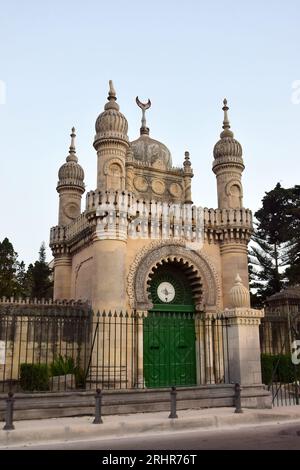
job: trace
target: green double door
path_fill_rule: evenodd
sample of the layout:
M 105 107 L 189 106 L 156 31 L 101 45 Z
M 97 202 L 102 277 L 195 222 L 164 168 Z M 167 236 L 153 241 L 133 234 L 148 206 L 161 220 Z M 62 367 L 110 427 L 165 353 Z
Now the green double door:
M 148 317 L 144 319 L 144 352 L 144 373 L 145 385 L 150 388 L 155 387 L 184 386 L 196 385 L 195 325 L 193 314 L 174 312 L 163 312 L 156 311 L 148 313 Z

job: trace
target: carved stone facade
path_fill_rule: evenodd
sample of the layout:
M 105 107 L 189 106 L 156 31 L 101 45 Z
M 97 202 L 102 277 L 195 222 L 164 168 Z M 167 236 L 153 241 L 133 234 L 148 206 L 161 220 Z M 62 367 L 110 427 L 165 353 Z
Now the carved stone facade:
M 150 137 L 144 113 L 151 103 L 142 103 L 136 98 L 143 113 L 140 137 L 131 143 L 128 138 L 128 125 L 125 116 L 120 113 L 114 88 L 111 82 L 108 101 L 96 122 L 96 133 L 94 143 L 98 158 L 97 177 L 97 188 L 86 195 L 86 205 L 82 213 L 80 207 L 81 197 L 84 190 L 83 171 L 75 158 L 74 135 L 71 142 L 69 161 L 60 171 L 58 189 L 63 202 L 63 210 L 68 216 L 59 216 L 59 224 L 51 229 L 50 244 L 54 257 L 54 299 L 72 299 L 86 301 L 96 310 L 110 310 L 123 311 L 132 309 L 146 313 L 153 307 L 149 286 L 161 268 L 164 273 L 177 271 L 184 277 L 191 293 L 189 308 L 207 315 L 227 312 L 229 317 L 233 317 L 237 328 L 244 327 L 255 318 L 255 324 L 259 323 L 260 314 L 251 313 L 248 297 L 248 276 L 247 247 L 252 231 L 252 211 L 243 207 L 243 191 L 241 177 L 244 167 L 241 144 L 233 138 L 227 115 L 228 108 L 225 100 L 223 130 L 214 149 L 213 169 L 217 179 L 218 209 L 210 209 L 193 205 L 191 187 L 193 173 L 189 153 L 185 152 L 182 168 L 173 168 L 171 153 L 164 144 Z M 237 286 L 231 291 L 238 274 L 240 278 Z M 259 370 L 256 362 L 255 373 Z M 239 307 L 243 310 L 241 317 Z
M 217 312 L 233 307 L 230 291 L 238 273 L 246 289 L 248 285 L 247 246 L 252 230 L 252 218 L 251 211 L 243 207 L 241 175 L 244 168 L 241 145 L 233 136 L 229 123 L 227 102 L 224 100 L 224 115 L 223 130 L 214 149 L 213 170 L 217 175 L 219 209 L 209 209 L 195 206 L 192 202 L 191 185 L 193 174 L 189 153 L 185 152 L 182 168 L 173 168 L 171 154 L 166 145 L 152 138 L 146 123 L 145 111 L 152 105 L 150 101 L 144 104 L 136 100 L 143 113 L 139 139 L 129 142 L 128 136 L 128 124 L 126 118 L 120 111 L 113 86 L 111 82 L 108 99 L 103 111 L 96 120 L 94 145 L 98 158 L 97 189 L 87 193 L 85 210 L 81 213 L 81 196 L 85 189 L 83 181 L 84 175 L 76 157 L 74 129 L 72 130 L 70 152 L 66 163 L 60 168 L 57 189 L 60 195 L 59 225 L 51 229 L 50 245 L 55 259 L 54 282 L 54 295 L 56 299 L 81 297 L 89 302 L 94 309 L 119 308 L 126 309 L 152 305 L 147 293 L 147 276 L 152 267 L 166 259 L 180 259 L 199 274 L 201 289 L 195 298 L 196 309 Z M 116 306 L 116 293 L 118 289 L 123 293 Z M 103 264 L 107 256 L 110 267 Z M 113 267 L 119 265 L 119 273 Z M 109 246 L 116 248 L 111 252 Z M 94 275 L 99 272 L 100 279 Z M 112 279 L 107 275 L 111 271 Z

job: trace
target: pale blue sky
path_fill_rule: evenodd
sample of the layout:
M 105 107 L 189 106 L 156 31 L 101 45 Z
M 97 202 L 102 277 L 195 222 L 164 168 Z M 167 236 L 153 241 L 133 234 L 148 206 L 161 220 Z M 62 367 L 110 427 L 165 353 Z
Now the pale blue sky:
M 96 154 L 92 146 L 95 121 L 106 100 L 109 79 L 113 78 L 121 110 L 129 121 L 129 137 L 134 140 L 139 134 L 140 112 L 135 103 L 136 94 L 143 100 L 152 99 L 152 109 L 147 113 L 151 136 L 162 141 L 171 149 L 174 165 L 181 165 L 185 149 L 189 150 L 195 174 L 193 182 L 193 200 L 198 205 L 212 207 L 217 205 L 215 177 L 211 170 L 213 146 L 218 139 L 222 123 L 222 100 L 226 95 L 230 107 L 229 116 L 235 136 L 243 146 L 246 169 L 243 176 L 245 206 L 257 210 L 265 191 L 273 188 L 278 180 L 285 186 L 299 184 L 300 132 L 300 104 L 292 103 L 292 83 L 300 78 L 300 0 L 229 1 L 211 0 L 207 2 L 197 0 L 173 1 L 165 0 L 146 2 L 133 0 L 106 2 L 100 0 L 68 1 L 0 0 L 0 81 L 6 85 L 6 101 L 0 105 L 0 239 L 9 236 L 21 258 L 27 263 L 35 261 L 41 241 L 48 243 L 50 226 L 57 224 L 58 196 L 56 192 L 57 172 L 68 153 L 70 128 L 74 125 L 77 131 L 77 153 L 86 175 L 87 190 L 96 189 Z

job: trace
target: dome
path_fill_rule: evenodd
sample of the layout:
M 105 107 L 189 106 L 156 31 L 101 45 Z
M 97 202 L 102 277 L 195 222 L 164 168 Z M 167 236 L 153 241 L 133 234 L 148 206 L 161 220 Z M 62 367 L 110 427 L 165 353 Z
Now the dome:
M 95 126 L 96 133 L 94 145 L 99 140 L 107 138 L 113 138 L 128 141 L 128 137 L 127 135 L 128 129 L 128 125 L 127 121 L 125 117 L 119 110 L 119 106 L 116 102 L 116 93 L 113 87 L 112 81 L 110 79 L 109 83 L 110 89 L 108 98 L 108 102 L 105 104 L 104 111 L 98 117 L 96 121 Z
M 139 138 L 132 142 L 131 143 L 131 147 L 133 154 L 134 159 L 141 162 L 145 163 L 149 163 L 157 167 L 161 167 L 169 170 L 172 166 L 172 161 L 171 154 L 168 148 L 162 143 L 152 138 L 146 134 L 142 134 Z
M 234 138 L 234 134 L 230 129 L 230 125 L 227 114 L 228 108 L 226 99 L 223 100 L 224 105 L 223 109 L 224 113 L 223 130 L 220 136 L 220 140 L 215 144 L 213 152 L 214 157 L 215 161 L 213 167 L 221 163 L 226 163 L 231 161 L 239 164 L 243 166 L 242 151 L 242 147 L 240 143 Z
M 137 96 L 136 98 L 136 102 L 138 106 L 142 109 L 142 125 L 140 129 L 140 137 L 137 139 L 131 142 L 131 147 L 133 154 L 134 159 L 143 163 L 147 163 L 154 166 L 158 168 L 166 169 L 170 169 L 172 166 L 172 161 L 171 154 L 168 148 L 162 143 L 154 139 L 149 136 L 149 129 L 146 124 L 146 119 L 145 114 L 146 110 L 151 107 L 151 103 L 150 99 L 146 104 L 141 102 Z
M 230 293 L 230 297 L 231 303 L 233 308 L 242 308 L 249 307 L 250 305 L 250 298 L 249 291 L 242 283 L 242 281 L 239 275 L 240 274 L 237 274 L 234 287 L 231 288 Z
M 58 175 L 59 178 L 58 187 L 65 185 L 76 185 L 82 187 L 84 190 L 84 172 L 81 166 L 77 163 L 73 161 L 70 161 L 63 164 L 59 170 Z
M 84 171 L 78 163 L 78 159 L 76 155 L 75 144 L 75 139 L 76 135 L 74 126 L 72 129 L 70 151 L 65 163 L 60 167 L 58 174 L 59 182 L 58 180 L 57 188 L 58 192 L 62 187 L 69 186 L 74 186 L 78 189 L 83 192 L 85 191 L 84 178 Z
M 242 158 L 242 147 L 240 143 L 235 139 L 232 137 L 223 137 L 215 144 L 214 151 L 213 150 L 214 158 L 217 159 L 223 157 L 235 157 Z

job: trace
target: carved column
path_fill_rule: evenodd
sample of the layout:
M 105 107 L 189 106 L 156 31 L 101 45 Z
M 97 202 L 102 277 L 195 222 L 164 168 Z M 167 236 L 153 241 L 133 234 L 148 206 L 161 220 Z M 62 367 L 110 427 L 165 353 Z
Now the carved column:
M 191 165 L 189 154 L 189 152 L 185 152 L 185 160 L 183 164 L 184 170 L 184 188 L 185 192 L 184 197 L 184 202 L 187 204 L 192 204 L 191 184 L 191 180 L 193 176 L 193 171 Z

